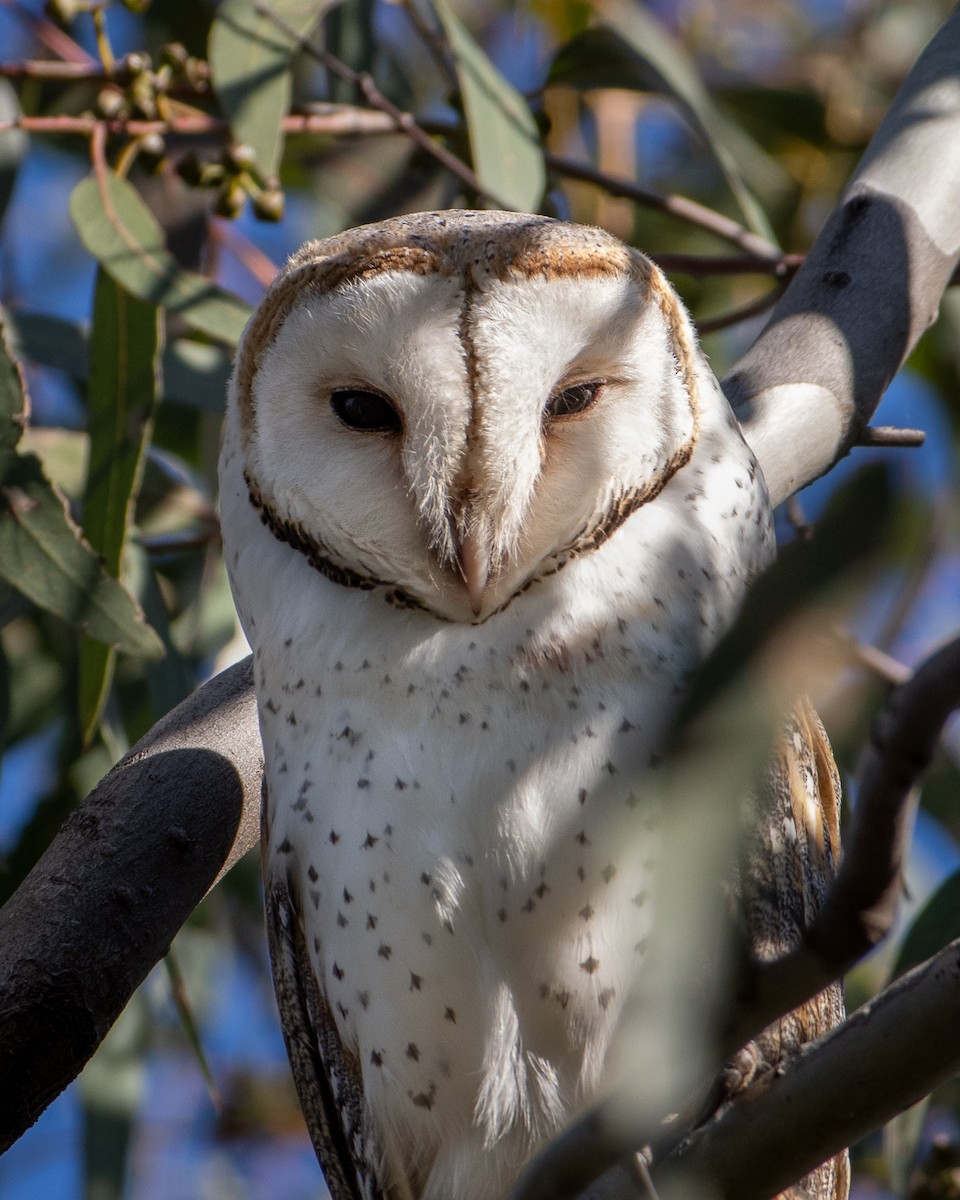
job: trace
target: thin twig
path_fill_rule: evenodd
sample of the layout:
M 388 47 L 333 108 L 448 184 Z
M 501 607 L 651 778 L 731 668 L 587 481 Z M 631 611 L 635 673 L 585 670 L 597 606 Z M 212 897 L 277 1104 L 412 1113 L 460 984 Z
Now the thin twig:
M 697 327 L 700 334 L 707 334 L 727 328 L 762 314 L 772 308 L 781 294 L 781 288 L 773 288 L 762 296 L 743 306 L 716 317 L 698 320 Z
M 78 43 L 46 17 L 33 12 L 17 3 L 8 4 L 4 6 L 8 12 L 28 28 L 44 47 L 64 61 L 87 65 L 95 69 L 101 65 Z
M 773 259 L 768 256 L 748 254 L 738 256 L 728 255 L 703 255 L 672 253 L 650 253 L 650 255 L 663 270 L 672 274 L 686 274 L 694 276 L 737 275 L 747 274 L 772 275 L 779 279 L 790 279 L 802 263 L 804 257 L 799 254 L 785 254 Z
M 594 184 L 613 196 L 620 196 L 679 218 L 710 232 L 750 254 L 779 263 L 785 257 L 778 248 L 733 220 L 688 198 L 674 194 L 662 195 L 641 187 L 631 181 L 611 176 L 588 164 L 548 152 L 544 155 L 546 165 L 559 174 Z
M 207 222 L 208 237 L 222 246 L 230 252 L 262 287 L 267 288 L 275 277 L 278 267 L 267 255 L 237 230 L 235 226 L 226 220 L 211 217 Z
M 915 448 L 923 445 L 926 436 L 925 431 L 918 429 L 889 426 L 867 426 L 859 435 L 855 444 L 859 446 L 902 447 Z
M 16 128 L 31 133 L 61 135 L 74 134 L 90 136 L 96 127 L 104 127 L 108 133 L 137 137 L 155 133 L 164 136 L 201 136 L 228 131 L 228 122 L 223 118 L 202 113 L 174 116 L 167 120 L 123 119 L 103 119 L 90 116 L 59 115 L 47 117 L 22 116 L 0 123 L 0 133 Z M 398 132 L 395 121 L 384 114 L 353 106 L 329 105 L 323 111 L 289 115 L 282 120 L 281 127 L 286 134 L 322 134 L 344 136 L 391 133 Z

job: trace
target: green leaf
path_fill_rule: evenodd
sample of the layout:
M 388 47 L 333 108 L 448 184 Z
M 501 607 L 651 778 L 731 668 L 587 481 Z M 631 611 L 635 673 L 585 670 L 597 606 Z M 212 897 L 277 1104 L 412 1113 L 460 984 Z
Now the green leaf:
M 541 202 L 546 182 L 543 154 L 535 121 L 523 97 L 496 69 L 453 12 L 447 0 L 437 0 L 436 8 L 453 53 L 465 111 L 474 170 L 482 183 L 502 207 L 523 212 L 536 212 Z
M 232 364 L 230 352 L 222 346 L 181 337 L 164 345 L 161 368 L 162 396 L 163 400 L 222 413 Z M 83 325 L 49 314 L 19 310 L 5 314 L 9 343 L 16 355 L 62 371 L 78 382 L 85 382 L 89 375 L 89 332 Z
M 69 516 L 65 500 L 45 476 L 35 455 L 16 453 L 29 405 L 17 365 L 0 335 L 0 578 L 40 607 L 67 620 L 96 639 L 146 658 L 162 655 L 162 645 L 129 594 L 111 577 Z
M 266 180 L 276 180 L 283 149 L 282 120 L 289 111 L 292 91 L 291 66 L 299 42 L 250 0 L 225 0 L 219 6 L 210 29 L 208 55 L 214 86 L 236 142 L 251 146 Z M 301 37 L 309 32 L 324 6 L 315 0 L 271 0 L 270 10 Z
M 96 278 L 90 352 L 90 376 L 88 390 L 89 436 L 90 440 L 86 490 L 83 505 L 84 534 L 110 574 L 119 579 L 122 555 L 140 482 L 144 455 L 150 439 L 157 386 L 157 362 L 160 343 L 159 312 L 155 306 L 129 295 L 101 267 Z M 113 648 L 85 638 L 80 648 L 79 697 L 81 727 L 85 741 L 89 739 L 100 718 L 112 677 L 115 655 Z
M 609 87 L 658 92 L 672 99 L 693 129 L 703 138 L 718 163 L 749 228 L 773 244 L 777 242 L 766 216 L 744 178 L 747 171 L 754 186 L 774 191 L 782 182 L 780 168 L 740 129 L 722 114 L 701 81 L 695 65 L 661 22 L 641 5 L 624 0 L 598 0 L 597 15 L 610 26 L 591 28 L 559 50 L 547 80 L 580 88 Z
M 0 483 L 17 457 L 16 448 L 23 434 L 28 418 L 28 401 L 19 364 L 9 350 L 6 337 L 6 316 L 0 324 Z
M 912 923 L 902 943 L 890 978 L 898 976 L 934 955 L 950 942 L 960 936 L 960 870 L 945 880 L 929 898 Z
M 191 327 L 215 339 L 234 345 L 238 341 L 250 312 L 247 305 L 199 274 L 180 268 L 166 247 L 163 231 L 132 185 L 108 171 L 102 178 L 91 176 L 77 184 L 70 198 L 70 210 L 74 223 L 85 246 L 123 288 L 132 295 L 176 314 Z
M 144 621 L 141 611 L 120 584 L 105 571 L 96 555 L 82 539 L 80 531 L 67 514 L 65 502 L 44 476 L 38 459 L 31 455 L 16 456 L 0 485 L 0 576 L 34 603 L 74 624 L 80 631 L 131 654 L 153 659 L 163 652 L 158 638 Z

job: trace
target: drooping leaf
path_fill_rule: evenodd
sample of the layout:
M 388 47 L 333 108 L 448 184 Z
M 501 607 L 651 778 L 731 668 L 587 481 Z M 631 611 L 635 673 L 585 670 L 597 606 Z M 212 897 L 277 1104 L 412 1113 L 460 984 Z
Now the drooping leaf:
M 282 120 L 289 111 L 291 96 L 291 64 L 299 42 L 250 0 L 225 0 L 219 6 L 210 29 L 208 54 L 214 86 L 236 142 L 250 146 L 265 177 L 271 181 L 277 177 L 283 146 Z M 300 36 L 308 34 L 324 6 L 315 0 L 271 0 L 269 10 Z
M 474 170 L 485 187 L 503 207 L 523 212 L 537 211 L 547 180 L 536 123 L 524 98 L 500 73 L 467 31 L 446 0 L 438 0 L 436 8 L 452 49 L 466 117 Z
M 898 976 L 935 954 L 951 941 L 960 937 L 960 871 L 956 871 L 943 882 L 930 897 L 914 919 L 903 941 L 890 977 Z
M 45 477 L 39 460 L 32 454 L 16 453 L 28 402 L 16 364 L 0 336 L 0 578 L 43 609 L 62 617 L 89 635 L 131 653 L 152 658 L 162 653 L 161 643 L 130 596 L 106 570 L 69 516 L 64 498 Z
M 85 246 L 119 284 L 132 295 L 178 315 L 192 328 L 233 346 L 238 340 L 251 310 L 243 302 L 201 275 L 181 268 L 167 249 L 162 230 L 131 184 L 108 171 L 102 179 L 92 176 L 81 181 L 73 191 L 70 201 L 71 216 Z
M 95 285 L 88 394 L 89 432 L 89 461 L 83 507 L 84 532 L 93 549 L 98 552 L 108 573 L 119 579 L 123 551 L 142 472 L 143 458 L 150 436 L 157 385 L 157 361 L 160 342 L 159 313 L 155 306 L 129 295 L 101 267 Z M 80 649 L 79 694 L 81 728 L 87 741 L 98 722 L 112 679 L 115 651 L 102 643 L 85 638 Z
M 73 623 L 79 630 L 131 654 L 151 658 L 162 654 L 162 646 L 130 595 L 105 570 L 68 515 L 64 501 L 44 476 L 38 459 L 31 455 L 17 455 L 0 486 L 0 577 L 40 607 Z
M 643 6 L 624 0 L 598 0 L 597 13 L 608 25 L 588 29 L 559 50 L 550 70 L 548 81 L 581 88 L 610 87 L 657 92 L 673 100 L 688 123 L 700 135 L 716 159 L 750 229 L 775 245 L 777 239 L 745 176 L 754 184 L 775 189 L 782 181 L 782 171 L 751 139 L 721 112 L 703 84 L 694 64 L 658 18 Z

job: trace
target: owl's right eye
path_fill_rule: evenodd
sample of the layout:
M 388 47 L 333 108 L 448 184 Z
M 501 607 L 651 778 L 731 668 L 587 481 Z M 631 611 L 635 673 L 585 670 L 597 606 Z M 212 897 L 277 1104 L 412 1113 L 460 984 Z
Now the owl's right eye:
M 383 395 L 369 390 L 354 388 L 346 388 L 332 392 L 330 401 L 331 409 L 341 422 L 351 429 L 362 432 L 400 432 L 402 426 L 399 414 L 393 404 Z

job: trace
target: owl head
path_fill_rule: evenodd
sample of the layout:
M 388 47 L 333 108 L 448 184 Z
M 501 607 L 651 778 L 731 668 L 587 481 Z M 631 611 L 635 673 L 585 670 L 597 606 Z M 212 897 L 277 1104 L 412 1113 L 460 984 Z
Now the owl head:
M 245 330 L 231 387 L 230 430 L 250 499 L 268 528 L 330 578 L 362 587 L 387 587 L 395 599 L 453 621 L 482 622 L 535 582 L 603 543 L 690 462 L 704 428 L 725 405 L 680 302 L 654 263 L 600 230 L 519 214 L 457 211 L 397 218 L 305 246 L 279 275 Z

